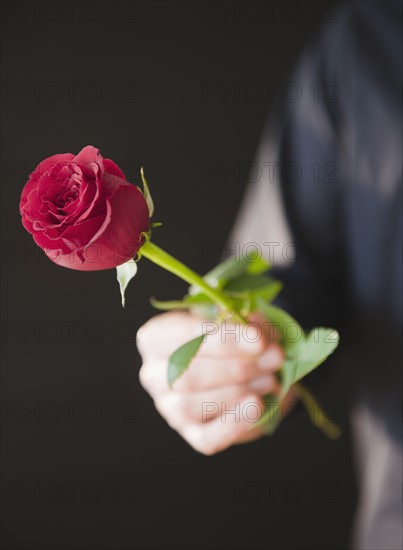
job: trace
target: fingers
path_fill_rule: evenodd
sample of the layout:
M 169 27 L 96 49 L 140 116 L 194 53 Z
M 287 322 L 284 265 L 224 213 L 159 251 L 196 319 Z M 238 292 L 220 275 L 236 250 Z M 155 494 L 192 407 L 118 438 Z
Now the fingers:
M 219 324 L 201 320 L 185 312 L 173 312 L 156 316 L 143 326 L 138 333 L 138 347 L 143 359 L 143 365 L 140 371 L 140 381 L 153 398 L 157 409 L 170 425 L 196 450 L 207 455 L 221 451 L 231 445 L 253 440 L 261 436 L 263 431 L 255 425 L 264 411 L 263 396 L 278 393 L 279 386 L 275 372 L 281 367 L 284 359 L 283 352 L 272 333 L 258 314 L 247 325 L 223 323 Z M 199 350 L 182 376 L 169 388 L 167 380 L 167 372 L 169 357 L 177 348 L 201 334 L 207 335 Z
M 262 356 L 258 359 L 237 357 L 224 359 L 206 358 L 197 355 L 192 361 L 187 369 L 180 378 L 175 381 L 173 388 L 177 392 L 199 391 L 234 384 L 244 384 L 268 374 L 272 375 L 271 379 L 275 380 L 273 374 L 282 364 L 282 354 L 269 349 L 266 356 Z M 151 359 L 142 365 L 140 373 L 140 379 L 143 386 L 151 395 L 170 391 L 167 379 L 167 372 L 168 360 L 165 358 Z
M 206 389 L 226 386 L 229 384 L 244 384 L 269 373 L 272 375 L 272 380 L 274 380 L 273 372 L 281 366 L 282 356 L 271 351 L 270 349 L 271 354 L 266 362 L 260 363 L 254 359 L 248 357 L 244 358 L 240 357 L 219 359 L 205 358 L 202 356 L 196 356 L 191 363 L 189 367 L 185 372 L 174 384 L 174 389 L 178 391 L 199 391 Z M 264 359 L 262 355 L 259 359 Z
M 187 442 L 197 451 L 206 455 L 211 455 L 221 451 L 234 444 L 259 438 L 262 434 L 262 429 L 253 426 L 263 412 L 263 402 L 261 398 L 254 394 L 246 395 L 243 400 L 237 403 L 233 413 L 222 415 L 209 422 L 203 424 L 195 423 L 188 423 L 177 430 Z
M 239 402 L 252 392 L 261 396 L 277 391 L 278 388 L 276 378 L 272 375 L 266 375 L 252 380 L 249 384 L 231 385 L 211 390 L 196 392 L 181 393 L 174 391 L 158 394 L 154 401 L 157 409 L 161 415 L 165 417 L 172 428 L 179 430 L 188 423 L 196 423 L 201 424 L 209 422 L 218 417 L 223 415 L 226 411 L 234 410 L 235 404 Z
M 262 353 L 269 347 L 276 349 L 278 353 L 282 355 L 282 350 L 273 340 L 273 336 L 269 337 L 269 330 L 253 320 L 245 325 L 238 323 L 217 323 L 196 318 L 188 313 L 180 312 L 173 312 L 154 317 L 141 327 L 137 335 L 137 344 L 142 357 L 167 357 L 186 342 L 203 334 L 207 335 L 198 353 L 198 357 L 236 357 L 248 355 L 256 356 Z
M 184 312 L 171 312 L 155 316 L 152 318 L 140 328 L 137 334 L 137 346 L 142 357 L 147 356 L 165 356 L 169 355 L 184 343 L 202 334 L 202 321 Z

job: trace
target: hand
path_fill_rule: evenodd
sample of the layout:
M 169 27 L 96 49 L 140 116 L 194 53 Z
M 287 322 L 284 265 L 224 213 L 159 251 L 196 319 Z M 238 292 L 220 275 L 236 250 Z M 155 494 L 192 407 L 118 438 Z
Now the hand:
M 262 429 L 253 426 L 254 421 L 258 420 L 264 409 L 263 396 L 270 393 L 276 393 L 279 389 L 275 373 L 283 363 L 283 351 L 268 330 L 268 324 L 258 317 L 254 317 L 253 325 L 225 324 L 221 325 L 207 322 L 185 312 L 171 312 L 156 316 L 140 328 L 137 337 L 138 347 L 144 363 L 140 371 L 140 382 L 153 398 L 157 409 L 171 427 L 177 431 L 194 449 L 206 455 L 214 454 L 234 444 L 254 440 L 262 435 Z M 169 388 L 167 381 L 167 368 L 169 356 L 181 345 L 205 332 L 207 327 L 210 333 L 185 373 Z

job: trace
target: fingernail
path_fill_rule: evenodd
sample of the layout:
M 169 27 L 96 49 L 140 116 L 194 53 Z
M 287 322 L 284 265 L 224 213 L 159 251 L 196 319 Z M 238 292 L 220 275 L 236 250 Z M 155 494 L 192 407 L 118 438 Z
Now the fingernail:
M 256 391 L 260 394 L 270 393 L 274 389 L 275 383 L 273 375 L 267 376 L 268 375 L 256 378 L 249 383 L 249 387 L 252 391 Z
M 283 355 L 279 349 L 275 347 L 271 347 L 265 351 L 257 360 L 257 367 L 262 370 L 275 370 L 280 368 L 283 359 Z
M 242 334 L 239 340 L 238 345 L 241 350 L 248 353 L 252 355 L 255 354 L 261 353 L 264 346 L 264 342 L 259 334 L 253 334 L 253 340 L 252 336 L 249 338 L 243 336 Z

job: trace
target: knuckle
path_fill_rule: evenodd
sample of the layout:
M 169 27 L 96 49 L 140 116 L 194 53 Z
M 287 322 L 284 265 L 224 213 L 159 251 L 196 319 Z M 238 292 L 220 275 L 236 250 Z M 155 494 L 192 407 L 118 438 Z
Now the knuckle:
M 174 383 L 174 389 L 181 392 L 185 392 L 194 391 L 199 388 L 200 380 L 199 376 L 195 370 L 190 368 L 194 362 L 192 361 L 188 368 Z
M 206 456 L 211 456 L 217 453 L 218 451 L 210 445 L 202 447 L 199 449 L 194 449 L 196 450 L 200 453 Z
M 189 421 L 190 417 L 190 409 L 187 397 L 185 397 L 174 393 L 169 396 L 167 396 L 166 400 L 167 406 L 171 412 L 171 414 L 179 419 L 181 423 L 185 423 Z
M 139 380 L 141 384 L 144 389 L 151 393 L 152 384 L 151 375 L 151 370 L 146 363 L 144 363 L 139 372 Z
M 280 360 L 280 362 L 279 360 L 280 365 L 284 362 L 285 358 L 285 352 L 283 348 L 283 347 L 278 344 L 274 344 L 275 350 L 276 348 L 279 354 Z
M 248 366 L 245 362 L 239 361 L 234 361 L 231 366 L 231 374 L 234 382 L 241 384 L 247 383 L 250 377 L 250 374 Z
M 181 422 L 179 418 L 174 414 L 172 414 L 172 410 L 170 406 L 168 401 L 162 397 L 154 399 L 154 404 L 158 412 L 165 420 L 171 428 L 175 430 L 179 430 L 181 426 Z
M 202 426 L 192 425 L 183 431 L 182 435 L 186 441 L 190 444 L 193 449 L 202 454 L 206 456 L 211 456 L 218 452 L 218 446 L 212 442 L 210 438 L 206 437 L 206 433 Z
M 174 391 L 186 392 L 191 391 L 194 389 L 194 385 L 192 382 L 192 378 L 184 375 L 182 377 L 178 379 L 174 382 L 173 387 Z
M 142 353 L 143 353 L 146 348 L 147 345 L 150 340 L 150 327 L 149 325 L 150 321 L 140 327 L 137 332 L 136 337 L 137 346 L 141 354 Z
M 155 407 L 159 413 L 159 414 L 165 418 L 169 417 L 169 409 L 167 406 L 166 400 L 162 397 L 159 397 L 154 399 L 154 403 Z
M 165 395 L 155 399 L 154 403 L 157 410 L 166 421 L 171 428 L 179 432 L 189 421 L 185 408 L 183 404 L 183 400 L 177 399 L 177 397 L 171 398 L 173 397 L 169 395 Z
M 170 313 L 165 313 L 167 314 L 162 314 L 152 317 L 139 328 L 137 332 L 137 340 L 139 347 L 146 346 L 153 343 L 156 336 L 161 333 L 166 322 L 170 323 L 169 319 Z

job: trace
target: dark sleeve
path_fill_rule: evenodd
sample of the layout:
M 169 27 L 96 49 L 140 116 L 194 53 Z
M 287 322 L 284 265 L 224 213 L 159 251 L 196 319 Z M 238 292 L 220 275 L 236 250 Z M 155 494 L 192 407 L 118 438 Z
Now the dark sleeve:
M 268 121 L 257 157 L 258 168 L 278 164 L 275 177 L 264 177 L 250 183 L 231 239 L 241 243 L 256 242 L 267 253 L 266 241 L 276 242 L 277 253 L 272 260 L 275 275 L 285 283 L 276 302 L 292 314 L 307 330 L 314 326 L 329 326 L 338 329 L 341 335 L 341 345 L 325 366 L 313 373 L 325 377 L 337 362 L 337 372 L 355 372 L 360 388 L 364 381 L 376 392 L 382 386 L 385 397 L 396 385 L 396 351 L 385 361 L 385 349 L 394 350 L 398 341 L 396 334 L 401 318 L 401 258 L 398 251 L 401 246 L 401 54 L 401 3 L 379 2 L 353 2 L 342 5 L 338 23 L 325 25 L 319 37 L 304 54 L 290 82 L 298 93 L 290 96 Z M 384 375 L 379 378 L 379 365 Z
M 292 78 L 301 95 L 298 101 L 286 103 L 277 126 L 279 135 L 278 158 L 280 169 L 280 190 L 285 215 L 293 246 L 287 249 L 294 252 L 294 261 L 278 267 L 274 266 L 274 275 L 284 283 L 284 287 L 277 300 L 277 304 L 294 316 L 306 330 L 319 326 L 336 328 L 343 339 L 348 323 L 348 291 L 345 285 L 347 266 L 344 234 L 345 230 L 343 206 L 350 176 L 348 159 L 343 147 L 343 129 L 346 105 L 349 101 L 350 91 L 345 79 L 347 67 L 343 63 L 343 49 L 339 38 L 348 31 L 351 15 L 348 10 L 342 13 L 337 27 L 325 28 L 315 42 L 307 49 Z M 339 349 L 337 354 L 327 361 L 325 367 L 313 371 L 304 382 L 316 391 L 319 386 L 327 385 L 337 387 L 343 377 L 343 362 Z
M 298 101 L 286 104 L 280 123 L 278 157 L 280 172 L 280 189 L 285 215 L 291 238 L 291 244 L 286 244 L 284 255 L 289 264 L 274 268 L 275 275 L 284 282 L 284 289 L 277 302 L 284 307 L 308 329 L 319 325 L 340 328 L 343 311 L 343 275 L 344 271 L 342 194 L 345 183 L 344 179 L 342 153 L 339 141 L 339 126 L 342 116 L 343 87 L 337 76 L 337 60 L 332 58 L 332 36 L 322 35 L 321 39 L 306 52 L 293 77 L 293 83 L 301 95 Z

